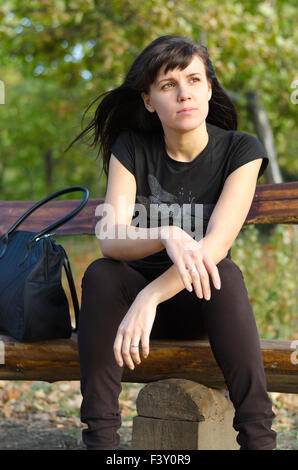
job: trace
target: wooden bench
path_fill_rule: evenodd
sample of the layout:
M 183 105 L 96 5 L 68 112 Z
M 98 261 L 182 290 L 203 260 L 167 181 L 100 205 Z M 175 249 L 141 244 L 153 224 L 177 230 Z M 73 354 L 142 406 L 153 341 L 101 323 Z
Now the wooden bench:
M 214 358 L 208 341 L 151 341 L 149 357 L 132 371 L 124 367 L 123 382 L 142 383 L 147 384 L 141 391 L 137 400 L 137 408 L 138 416 L 134 418 L 132 449 L 237 449 L 232 422 L 234 411 L 228 396 L 223 376 Z M 0 334 L 0 380 L 35 380 L 51 382 L 69 380 L 80 380 L 80 375 L 76 334 L 66 340 L 57 340 L 34 343 L 21 343 L 4 334 Z M 258 185 L 245 224 L 298 224 L 298 181 L 289 183 Z M 298 393 L 298 367 L 293 358 L 295 344 L 288 340 L 272 340 L 260 339 L 268 390 L 270 392 Z M 20 226 L 20 230 L 39 231 L 67 213 L 77 205 L 78 201 L 68 200 L 56 200 L 48 203 L 36 211 Z M 96 207 L 105 201 L 101 199 L 90 199 L 80 214 L 55 232 L 59 236 L 70 235 L 95 234 L 95 226 L 100 219 L 95 213 Z M 0 237 L 28 209 L 33 205 L 35 201 L 0 201 Z

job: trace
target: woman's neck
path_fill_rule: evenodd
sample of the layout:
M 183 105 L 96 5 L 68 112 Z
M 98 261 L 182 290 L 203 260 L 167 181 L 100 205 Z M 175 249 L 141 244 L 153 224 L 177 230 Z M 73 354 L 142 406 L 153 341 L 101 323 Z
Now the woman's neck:
M 169 156 L 175 160 L 183 162 L 190 162 L 197 157 L 199 153 L 201 153 L 208 143 L 209 137 L 206 126 L 206 121 L 204 121 L 199 128 L 186 132 L 182 133 L 170 128 L 164 129 L 164 138 L 165 142 L 166 150 Z

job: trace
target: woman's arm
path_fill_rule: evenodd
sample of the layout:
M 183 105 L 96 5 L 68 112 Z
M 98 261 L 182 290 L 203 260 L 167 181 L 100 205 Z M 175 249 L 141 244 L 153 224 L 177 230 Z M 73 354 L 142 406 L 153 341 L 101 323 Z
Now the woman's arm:
M 262 161 L 260 158 L 243 165 L 228 176 L 225 183 L 221 194 L 214 209 L 208 224 L 205 237 L 202 240 L 202 244 L 203 250 L 207 252 L 216 265 L 226 256 L 229 250 L 240 231 L 244 223 L 252 203 L 256 186 L 257 178 Z M 185 287 L 175 263 L 168 270 L 149 284 L 140 293 L 142 297 L 155 299 L 158 304 L 170 298 L 179 292 Z M 209 281 L 204 284 L 204 295 L 207 300 L 210 295 L 210 290 Z M 211 275 L 216 287 L 216 280 L 219 280 L 216 271 L 211 266 Z M 191 282 L 190 274 L 186 271 Z
M 184 284 L 174 263 L 168 270 L 145 287 L 136 297 L 122 321 L 118 329 L 113 348 L 116 361 L 121 368 L 124 363 L 131 369 L 134 370 L 134 364 L 140 364 L 141 360 L 141 353 L 144 358 L 148 357 L 150 345 L 150 335 L 155 318 L 158 304 L 170 298 L 185 288 Z M 204 238 L 204 246 L 216 264 L 225 256 L 224 250 L 220 250 L 218 242 L 211 236 Z M 141 352 L 138 346 L 141 346 Z
M 139 294 L 145 299 L 147 298 L 155 301 L 157 305 L 169 299 L 185 288 L 185 286 L 175 264 L 174 263 L 171 267 L 145 287 Z M 221 245 L 211 232 L 209 235 L 203 238 L 203 247 L 209 254 L 216 265 L 227 255 L 227 251 L 222 244 Z M 210 296 L 210 290 L 204 293 L 206 297 Z M 213 278 L 214 282 L 218 281 L 215 272 Z M 189 278 L 191 282 L 191 278 L 189 274 Z
M 110 230 L 110 236 L 105 242 L 104 248 L 101 249 L 104 256 L 118 260 L 123 260 L 127 261 L 140 259 L 156 253 L 165 249 L 161 239 L 160 227 L 152 228 L 145 228 L 130 226 L 125 225 L 127 224 L 116 224 Z
M 97 223 L 95 229 L 96 236 L 100 241 L 101 250 L 103 255 L 110 258 L 129 261 L 139 259 L 157 253 L 165 248 L 161 240 L 160 233 L 160 228 L 141 228 L 131 225 L 136 197 L 136 181 L 134 175 L 112 154 L 111 154 L 108 177 L 107 188 L 104 204 L 100 204 L 96 209 L 96 216 L 101 218 Z

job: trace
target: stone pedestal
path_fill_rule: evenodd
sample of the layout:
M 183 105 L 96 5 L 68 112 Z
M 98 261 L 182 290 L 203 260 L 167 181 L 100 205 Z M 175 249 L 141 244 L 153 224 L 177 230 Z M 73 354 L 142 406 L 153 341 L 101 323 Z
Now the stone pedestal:
M 239 446 L 236 441 L 236 432 L 232 426 L 234 414 L 234 408 L 225 391 L 211 389 L 192 381 L 181 379 L 167 379 L 148 384 L 140 392 L 136 403 L 138 415 L 133 421 L 132 449 L 137 450 L 238 450 Z

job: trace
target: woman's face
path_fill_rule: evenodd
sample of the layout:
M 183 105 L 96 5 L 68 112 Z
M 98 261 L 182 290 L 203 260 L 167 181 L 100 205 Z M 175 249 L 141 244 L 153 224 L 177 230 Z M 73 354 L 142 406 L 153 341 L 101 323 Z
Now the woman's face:
M 145 105 L 148 111 L 152 112 L 156 111 L 164 129 L 170 128 L 180 132 L 192 130 L 199 127 L 205 120 L 209 111 L 209 102 L 212 92 L 211 85 L 207 80 L 204 63 L 198 55 L 194 55 L 192 60 L 188 66 L 183 70 L 177 68 L 164 74 L 165 64 L 161 68 L 154 83 L 150 87 L 149 94 L 142 93 L 142 97 Z

